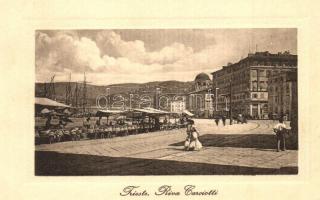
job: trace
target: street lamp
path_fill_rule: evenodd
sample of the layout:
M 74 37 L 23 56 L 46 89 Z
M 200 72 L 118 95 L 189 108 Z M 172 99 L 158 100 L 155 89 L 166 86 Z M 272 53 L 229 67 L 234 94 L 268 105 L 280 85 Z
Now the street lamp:
M 227 105 L 227 96 L 223 96 L 225 97 L 225 111 L 227 111 L 228 110 Z
M 232 74 L 231 76 L 230 83 L 229 88 L 230 86 L 229 90 L 230 88 L 230 98 L 229 105 L 230 103 L 229 107 L 229 111 L 230 121 L 230 125 L 232 125 Z
M 213 107 L 212 102 L 212 89 L 208 89 L 208 95 L 206 99 L 206 103 L 205 101 L 208 113 L 208 117 L 210 118 L 210 114 L 212 113 L 210 113 L 212 110 L 212 105 Z

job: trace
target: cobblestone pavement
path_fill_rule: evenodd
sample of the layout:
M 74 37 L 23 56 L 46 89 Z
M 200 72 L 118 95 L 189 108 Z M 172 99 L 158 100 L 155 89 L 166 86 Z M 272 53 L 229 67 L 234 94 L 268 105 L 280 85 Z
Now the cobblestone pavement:
M 296 174 L 298 171 L 298 152 L 294 147 L 290 137 L 288 138 L 287 143 L 288 151 L 275 152 L 275 135 L 272 133 L 273 121 L 251 121 L 247 124 L 222 125 L 216 126 L 213 120 L 197 119 L 196 125 L 201 134 L 200 139 L 204 147 L 201 151 L 184 151 L 183 146 L 186 135 L 186 129 L 181 129 L 148 133 L 108 139 L 90 140 L 40 145 L 36 146 L 35 159 L 35 171 L 36 175 L 190 175 L 206 175 L 233 174 L 237 175 L 244 174 L 252 175 L 259 174 Z

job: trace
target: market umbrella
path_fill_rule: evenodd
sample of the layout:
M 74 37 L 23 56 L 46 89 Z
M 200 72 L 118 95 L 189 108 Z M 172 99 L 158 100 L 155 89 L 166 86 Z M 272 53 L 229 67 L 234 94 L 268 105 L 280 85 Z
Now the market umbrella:
M 48 110 L 50 109 L 45 108 L 41 110 L 41 114 L 48 114 L 52 112 L 53 111 Z

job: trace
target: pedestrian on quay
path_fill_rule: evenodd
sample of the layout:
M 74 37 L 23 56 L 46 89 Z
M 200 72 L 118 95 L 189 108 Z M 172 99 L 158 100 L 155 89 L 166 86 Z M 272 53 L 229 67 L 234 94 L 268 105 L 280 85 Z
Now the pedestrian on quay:
M 99 127 L 101 126 L 101 122 L 102 116 L 99 116 L 99 117 L 96 122 L 96 126 Z
M 90 127 L 90 116 L 86 118 L 83 122 L 83 126 L 87 129 L 91 128 Z
M 189 146 L 191 141 L 191 133 L 192 123 L 194 123 L 194 121 L 190 119 L 185 120 L 187 121 L 187 125 L 186 134 L 187 135 L 184 146 L 185 150 L 189 150 Z
M 59 120 L 59 128 L 64 129 L 67 124 L 68 123 L 64 121 L 62 117 L 60 117 Z
M 189 120 L 187 130 L 187 137 L 185 143 L 185 150 L 190 151 L 197 150 L 197 151 L 201 149 L 202 148 L 202 144 L 201 143 L 199 140 L 199 135 L 200 135 L 195 126 L 193 120 Z
M 245 115 L 243 115 L 243 123 L 247 123 L 247 116 Z
M 220 119 L 218 115 L 215 119 L 215 122 L 218 127 Z
M 286 149 L 285 139 L 285 135 L 287 131 L 286 126 L 284 123 L 283 118 L 280 118 L 279 121 L 280 122 L 276 124 L 274 128 L 274 132 L 276 133 L 277 143 L 277 152 L 281 151 L 279 150 L 285 151 Z
M 223 126 L 227 125 L 226 124 L 226 116 L 223 115 L 222 118 Z
M 163 122 L 165 124 L 169 123 L 168 122 L 167 118 L 166 116 Z
M 45 128 L 46 130 L 50 129 L 51 125 L 52 116 L 50 115 L 48 115 L 47 118 L 47 120 L 45 124 Z

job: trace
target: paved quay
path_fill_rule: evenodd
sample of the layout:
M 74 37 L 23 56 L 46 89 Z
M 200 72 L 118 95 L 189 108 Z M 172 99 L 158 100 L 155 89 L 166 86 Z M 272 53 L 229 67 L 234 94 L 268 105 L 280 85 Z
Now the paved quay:
M 201 119 L 196 119 L 195 121 L 197 128 L 200 132 L 200 140 L 204 146 L 201 151 L 184 151 L 183 146 L 186 135 L 186 129 L 180 129 L 148 133 L 108 139 L 88 140 L 37 145 L 35 155 L 35 174 L 38 175 L 225 175 L 238 175 L 283 174 L 297 174 L 298 170 L 298 153 L 289 137 L 287 143 L 288 151 L 276 152 L 275 148 L 276 144 L 275 136 L 272 132 L 272 128 L 275 122 L 265 120 L 251 121 L 247 124 L 222 125 L 216 126 L 213 120 Z

